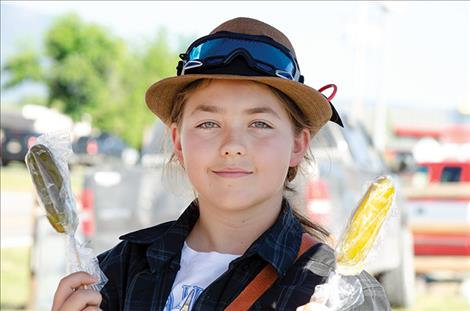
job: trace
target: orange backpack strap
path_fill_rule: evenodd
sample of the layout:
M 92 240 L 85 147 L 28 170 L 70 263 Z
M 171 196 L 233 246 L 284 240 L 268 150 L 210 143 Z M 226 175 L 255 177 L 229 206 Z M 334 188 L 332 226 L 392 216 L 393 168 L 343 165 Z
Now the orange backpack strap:
M 243 290 L 232 302 L 224 311 L 239 311 L 248 310 L 252 306 L 254 302 L 258 300 L 277 279 L 277 274 L 275 270 L 272 266 L 268 264 L 260 272 Z M 306 233 L 303 233 L 302 238 L 301 244 L 298 252 L 297 259 L 306 251 L 318 242 L 314 238 Z

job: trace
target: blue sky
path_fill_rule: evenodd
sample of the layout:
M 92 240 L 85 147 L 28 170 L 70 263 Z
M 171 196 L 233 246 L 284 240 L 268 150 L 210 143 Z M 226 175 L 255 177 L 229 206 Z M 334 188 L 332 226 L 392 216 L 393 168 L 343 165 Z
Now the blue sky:
M 131 43 L 152 37 L 160 27 L 166 27 L 174 39 L 180 35 L 197 37 L 208 33 L 223 21 L 238 16 L 247 16 L 259 19 L 271 24 L 285 33 L 291 40 L 296 50 L 301 69 L 306 78 L 306 84 L 318 88 L 328 83 L 337 83 L 339 90 L 336 101 L 347 103 L 378 102 L 392 104 L 431 107 L 456 108 L 465 105 L 470 106 L 470 2 L 352 2 L 296 2 L 292 1 L 234 2 L 126 2 L 57 1 L 49 2 L 3 2 L 1 6 L 10 5 L 51 18 L 66 12 L 75 11 L 86 20 L 102 24 Z M 14 25 L 5 25 L 2 17 L 2 28 L 14 29 Z

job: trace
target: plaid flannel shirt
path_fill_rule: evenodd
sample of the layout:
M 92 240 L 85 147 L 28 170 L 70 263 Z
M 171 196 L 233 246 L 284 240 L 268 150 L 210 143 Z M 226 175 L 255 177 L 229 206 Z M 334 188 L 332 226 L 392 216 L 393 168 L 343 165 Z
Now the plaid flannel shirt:
M 252 306 L 249 310 L 293 310 L 309 302 L 316 285 L 324 283 L 329 273 L 335 266 L 334 251 L 327 245 L 319 243 L 308 250 L 296 261 L 296 257 L 300 246 L 303 228 L 292 213 L 289 203 L 284 199 L 279 217 L 275 223 L 254 242 L 244 254 L 231 262 L 227 271 L 207 287 L 200 295 L 192 307 L 192 311 L 224 310 L 238 295 L 244 288 L 261 270 L 267 264 L 273 265 L 278 274 L 278 279 Z M 185 240 L 199 217 L 198 205 L 194 201 L 177 220 L 127 234 L 121 237 L 123 241 L 110 250 L 98 256 L 100 267 L 110 280 L 101 291 L 103 299 L 100 307 L 104 310 L 121 310 L 132 311 L 163 310 L 180 266 L 181 249 Z M 364 303 L 353 310 L 382 311 L 391 310 L 382 286 L 369 274 L 363 272 L 358 276 L 363 288 Z

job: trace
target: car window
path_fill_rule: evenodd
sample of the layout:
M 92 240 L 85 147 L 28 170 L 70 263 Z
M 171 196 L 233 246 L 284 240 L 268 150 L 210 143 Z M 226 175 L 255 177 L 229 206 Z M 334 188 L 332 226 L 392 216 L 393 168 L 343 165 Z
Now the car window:
M 460 167 L 444 167 L 442 172 L 440 181 L 443 182 L 459 182 L 461 177 L 462 168 Z
M 313 150 L 318 149 L 334 148 L 338 145 L 331 131 L 328 126 L 325 126 L 320 129 L 320 131 L 312 138 L 311 142 L 311 146 Z
M 143 154 L 160 154 L 165 153 L 172 152 L 173 148 L 171 141 L 165 134 L 165 125 L 160 121 L 154 123 L 154 125 L 151 131 L 149 137 L 145 141 L 143 149 Z
M 372 141 L 363 128 L 359 126 L 354 126 L 349 125 L 347 129 L 341 130 L 347 142 L 353 158 L 356 163 L 364 167 L 368 167 L 374 170 L 381 170 L 383 167 L 383 163 L 380 157 L 377 153 L 372 145 Z
M 429 168 L 425 166 L 417 166 L 412 176 L 412 180 L 411 181 L 413 186 L 419 187 L 423 187 L 427 185 L 429 182 Z
M 82 136 L 78 138 L 78 140 L 74 143 L 72 144 L 72 148 L 73 152 L 77 154 L 80 153 L 85 153 L 86 151 L 86 147 L 87 143 L 90 138 L 90 136 Z

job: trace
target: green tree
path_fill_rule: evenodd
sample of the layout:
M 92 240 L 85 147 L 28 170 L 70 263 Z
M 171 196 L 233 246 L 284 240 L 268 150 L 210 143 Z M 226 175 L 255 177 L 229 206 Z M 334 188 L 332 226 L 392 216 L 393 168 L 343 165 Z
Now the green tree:
M 122 40 L 114 36 L 106 29 L 97 25 L 83 22 L 78 16 L 71 14 L 57 19 L 45 36 L 44 51 L 40 52 L 29 50 L 17 53 L 7 60 L 3 69 L 8 73 L 9 79 L 2 87 L 11 88 L 29 80 L 44 84 L 48 91 L 47 106 L 56 108 L 78 121 L 85 112 L 93 117 L 93 127 L 118 134 L 134 147 L 140 147 L 143 129 L 155 119 L 144 103 L 144 92 L 150 84 L 159 79 L 176 73 L 177 53 L 172 52 L 168 44 L 167 32 L 163 29 L 151 40 L 137 49 L 131 51 Z
M 115 67 L 114 60 L 119 59 L 123 52 L 123 45 L 120 40 L 112 37 L 102 28 L 96 25 L 84 23 L 77 15 L 67 15 L 58 19 L 49 30 L 45 38 L 45 51 L 41 53 L 32 51 L 20 52 L 7 61 L 4 68 L 11 77 L 3 87 L 10 88 L 28 80 L 44 83 L 48 90 L 48 97 L 47 106 L 56 107 L 74 119 L 79 119 L 84 112 L 91 112 L 106 100 L 106 88 Z
M 169 76 L 175 75 L 178 58 L 178 53 L 172 52 L 168 44 L 168 35 L 166 29 L 161 29 L 153 38 L 144 44 L 127 54 L 127 56 L 121 63 L 119 68 L 120 72 L 119 76 L 120 80 L 115 83 L 112 88 L 116 104 L 117 113 L 127 116 L 124 118 L 102 120 L 108 123 L 110 127 L 126 131 L 123 135 L 129 142 L 141 142 L 143 130 L 157 118 L 149 111 L 145 103 L 145 92 L 150 85 L 156 81 Z M 126 132 L 130 123 L 135 130 Z

